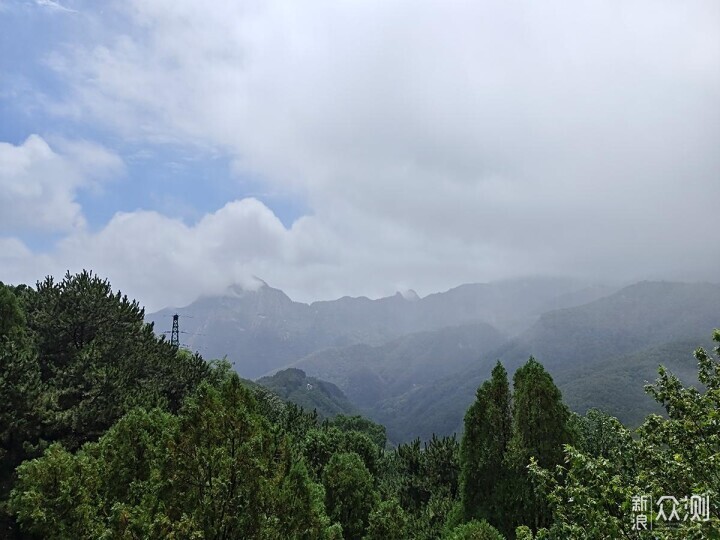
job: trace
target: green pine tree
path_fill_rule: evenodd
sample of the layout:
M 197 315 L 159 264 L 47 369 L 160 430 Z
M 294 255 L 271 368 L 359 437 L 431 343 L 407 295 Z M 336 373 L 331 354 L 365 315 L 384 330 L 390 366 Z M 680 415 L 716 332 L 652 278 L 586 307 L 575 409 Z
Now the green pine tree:
M 522 524 L 529 525 L 535 530 L 546 526 L 550 519 L 550 511 L 545 497 L 530 480 L 528 469 L 531 459 L 535 461 L 545 468 L 552 468 L 564 462 L 563 446 L 571 441 L 568 423 L 570 416 L 567 406 L 563 404 L 561 393 L 555 385 L 551 376 L 538 361 L 531 357 L 526 364 L 517 370 L 514 377 L 512 436 L 505 461 L 512 472 L 508 492 L 512 506 L 508 514 L 511 526 L 506 532 Z
M 506 494 L 507 472 L 504 460 L 511 433 L 510 391 L 506 371 L 499 361 L 492 372 L 492 378 L 484 383 L 478 388 L 475 401 L 465 415 L 465 428 L 460 450 L 461 474 L 460 488 L 464 520 L 486 520 L 499 527 L 504 523 L 506 512 Z

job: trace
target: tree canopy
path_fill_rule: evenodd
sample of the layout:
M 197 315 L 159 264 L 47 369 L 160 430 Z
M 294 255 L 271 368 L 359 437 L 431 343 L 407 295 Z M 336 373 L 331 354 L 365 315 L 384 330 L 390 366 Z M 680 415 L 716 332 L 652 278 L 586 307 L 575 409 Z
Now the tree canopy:
M 49 278 L 33 287 L 0 285 L 0 536 L 10 538 L 114 538 L 481 539 L 720 538 L 720 361 L 702 349 L 696 349 L 699 386 L 685 386 L 664 367 L 647 391 L 664 407 L 665 416 L 650 415 L 635 432 L 602 411 L 591 410 L 583 416 L 570 413 L 548 371 L 532 357 L 513 375 L 511 391 L 506 370 L 499 361 L 466 413 L 462 438 L 434 436 L 389 448 L 384 427 L 358 415 L 327 418 L 282 399 L 269 389 L 239 378 L 226 362 L 209 362 L 156 336 L 138 304 L 113 291 L 109 283 L 87 271 L 56 282 Z M 686 518 L 670 524 L 658 517 L 657 501 L 668 501 L 675 497 Z M 642 528 L 641 514 L 653 520 L 653 532 Z M 714 335 L 720 355 L 720 331 Z M 643 513 L 642 500 L 653 503 Z

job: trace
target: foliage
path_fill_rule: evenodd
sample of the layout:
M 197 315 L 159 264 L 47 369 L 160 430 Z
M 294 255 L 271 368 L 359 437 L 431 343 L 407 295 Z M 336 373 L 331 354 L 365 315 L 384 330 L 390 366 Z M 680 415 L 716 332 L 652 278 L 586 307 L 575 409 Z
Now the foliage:
M 386 430 L 385 426 L 376 423 L 360 415 L 349 416 L 345 415 L 336 415 L 329 423 L 342 431 L 354 431 L 364 433 L 368 435 L 378 447 L 385 448 L 387 440 Z
M 507 498 L 508 469 L 504 461 L 511 435 L 511 419 L 510 392 L 506 371 L 499 361 L 492 372 L 492 378 L 478 387 L 476 400 L 466 413 L 464 434 L 461 444 L 461 456 L 462 470 L 461 481 L 463 516 L 466 521 L 485 519 L 497 524 L 502 524 L 508 511 Z
M 158 410 L 147 412 L 140 409 L 130 412 L 96 443 L 88 443 L 73 455 L 56 443 L 41 458 L 26 462 L 18 468 L 18 482 L 11 499 L 11 507 L 26 532 L 42 538 L 159 537 L 175 536 L 193 538 L 321 538 L 329 524 L 324 512 L 322 487 L 312 482 L 303 463 L 294 459 L 286 438 L 275 433 L 256 409 L 256 404 L 250 393 L 234 377 L 217 389 L 204 384 L 177 417 Z
M 402 540 L 411 535 L 408 529 L 408 519 L 405 512 L 396 499 L 390 499 L 392 500 L 382 501 L 371 511 L 368 521 L 367 533 L 365 537 L 366 540 Z
M 308 430 L 301 442 L 301 452 L 310 469 L 317 478 L 321 478 L 325 468 L 334 454 L 351 452 L 360 457 L 364 465 L 372 475 L 376 475 L 379 471 L 381 451 L 365 433 L 350 431 L 345 432 L 326 424 Z
M 449 534 L 444 537 L 448 540 L 504 540 L 504 537 L 493 527 L 486 521 L 479 521 L 474 520 L 459 526 L 452 530 Z
M 322 474 L 322 482 L 325 488 L 325 501 L 329 518 L 342 526 L 344 538 L 349 539 L 358 539 L 362 537 L 368 522 L 369 515 L 376 502 L 377 495 L 373 487 L 373 478 L 361 459 L 356 453 L 334 453 Z
M 162 408 L 177 412 L 185 398 L 208 376 L 210 369 L 200 356 L 182 354 L 164 340 L 155 338 L 152 327 L 144 323 L 144 313 L 137 303 L 113 291 L 109 283 L 87 271 L 76 275 L 67 274 L 59 283 L 48 277 L 33 289 L 23 286 L 12 288 L 0 284 L 0 311 L 3 320 L 0 341 L 0 509 L 0 522 L 9 522 L 2 509 L 14 480 L 14 470 L 22 461 L 40 455 L 52 442 L 60 442 L 68 450 L 75 450 L 85 442 L 96 440 L 124 414 L 137 406 Z
M 532 474 L 549 490 L 553 513 L 553 521 L 550 532 L 553 537 L 599 539 L 611 537 L 642 538 L 703 538 L 720 536 L 720 516 L 716 502 L 720 492 L 720 363 L 701 348 L 695 351 L 700 379 L 705 388 L 703 392 L 692 387 L 684 387 L 677 378 L 660 366 L 658 380 L 646 389 L 666 410 L 668 417 L 649 416 L 635 437 L 618 422 L 604 422 L 602 441 L 579 448 L 566 446 L 566 465 L 553 470 L 545 469 L 536 462 L 531 465 Z M 656 519 L 652 533 L 633 529 L 633 497 L 647 496 L 656 501 L 663 496 L 672 496 L 679 500 L 693 495 L 708 495 L 710 502 L 709 520 L 681 520 L 668 526 L 664 521 Z M 714 339 L 720 343 L 720 332 L 715 331 Z M 650 509 L 649 513 L 658 512 L 658 507 Z M 597 425 L 597 418 L 589 422 Z

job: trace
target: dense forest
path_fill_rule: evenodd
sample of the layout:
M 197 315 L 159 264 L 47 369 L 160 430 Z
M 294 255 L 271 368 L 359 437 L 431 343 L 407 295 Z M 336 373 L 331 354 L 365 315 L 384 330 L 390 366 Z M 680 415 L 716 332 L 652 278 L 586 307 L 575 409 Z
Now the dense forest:
M 720 362 L 702 348 L 696 350 L 698 388 L 686 386 L 661 366 L 656 382 L 645 389 L 663 407 L 665 415 L 648 415 L 638 429 L 630 430 L 617 419 L 595 409 L 580 417 L 566 406 L 553 379 L 538 360 L 530 357 L 511 377 L 499 361 L 490 379 L 482 383 L 465 415 L 462 436 L 433 437 L 390 447 L 383 427 L 332 401 L 323 402 L 334 417 L 284 401 L 299 385 L 324 384 L 295 369 L 269 388 L 238 378 L 227 361 L 207 361 L 156 336 L 139 304 L 112 290 L 111 284 L 87 271 L 56 282 L 51 277 L 33 287 L 0 285 L 0 537 L 6 538 L 345 539 L 515 539 L 720 538 Z

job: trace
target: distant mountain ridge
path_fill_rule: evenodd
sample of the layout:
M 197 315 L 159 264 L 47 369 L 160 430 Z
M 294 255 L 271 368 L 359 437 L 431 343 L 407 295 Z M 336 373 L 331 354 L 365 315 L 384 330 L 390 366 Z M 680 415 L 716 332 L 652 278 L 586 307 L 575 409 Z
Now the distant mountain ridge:
M 234 362 L 235 368 L 241 376 L 254 378 L 290 364 L 322 349 L 362 343 L 375 346 L 407 334 L 461 325 L 481 323 L 490 324 L 502 332 L 511 334 L 528 327 L 543 313 L 549 310 L 581 304 L 609 293 L 607 288 L 592 286 L 565 278 L 533 278 L 485 284 L 469 284 L 421 298 L 408 293 L 377 299 L 343 297 L 332 301 L 321 301 L 308 304 L 292 301 L 283 291 L 271 287 L 259 280 L 252 289 L 233 288 L 224 296 L 202 298 L 182 309 L 168 308 L 147 316 L 147 320 L 154 322 L 156 331 L 168 331 L 173 312 L 180 312 L 183 342 L 191 349 L 198 350 L 207 358 L 227 357 Z
M 644 396 L 643 381 L 655 380 L 658 363 L 664 363 L 688 377 L 696 370 L 692 352 L 696 346 L 706 343 L 713 329 L 720 326 L 720 285 L 655 282 L 643 282 L 622 289 L 614 294 L 584 305 L 550 312 L 544 315 L 527 331 L 490 353 L 483 356 L 470 368 L 397 396 L 391 396 L 365 411 L 371 418 L 387 426 L 388 432 L 395 440 L 451 433 L 461 426 L 463 414 L 472 401 L 476 389 L 489 375 L 495 361 L 500 359 L 510 374 L 532 355 L 547 367 L 576 410 L 583 410 L 590 406 L 600 406 L 630 422 L 650 412 L 658 412 L 654 402 Z M 612 391 L 614 399 L 597 394 Z M 630 410 L 629 403 L 641 407 L 636 411 Z
M 203 298 L 180 311 L 184 341 L 207 358 L 227 356 L 241 375 L 252 379 L 289 368 L 336 386 L 360 412 L 387 426 L 389 438 L 396 441 L 457 431 L 479 385 L 487 378 L 496 360 L 500 359 L 511 373 L 532 354 L 552 373 L 573 408 L 581 412 L 590 406 L 599 406 L 629 422 L 658 409 L 644 394 L 642 384 L 655 378 L 657 363 L 665 362 L 685 376 L 695 371 L 690 344 L 704 344 L 714 327 L 720 326 L 720 285 L 703 283 L 641 282 L 616 290 L 585 285 L 568 280 L 543 278 L 486 284 L 465 285 L 421 298 L 409 292 L 375 300 L 348 297 L 309 304 L 295 302 L 279 290 L 260 282 L 251 290 L 236 288 L 223 297 Z M 147 317 L 166 326 L 175 310 L 169 309 Z

